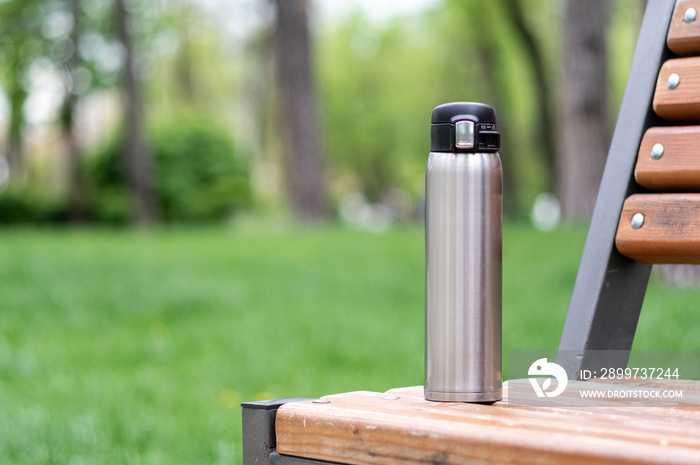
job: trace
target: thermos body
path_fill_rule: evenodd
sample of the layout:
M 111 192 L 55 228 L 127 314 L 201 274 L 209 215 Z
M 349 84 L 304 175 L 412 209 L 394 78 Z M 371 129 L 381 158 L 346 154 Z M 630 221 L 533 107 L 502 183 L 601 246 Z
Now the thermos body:
M 487 146 L 489 151 L 479 152 L 479 126 L 475 126 L 477 134 L 472 151 L 435 151 L 435 143 L 428 159 L 426 171 L 426 349 L 425 398 L 436 401 L 488 402 L 501 399 L 502 377 L 501 366 L 502 290 L 502 170 L 499 155 L 494 149 L 498 146 L 498 137 Z M 495 111 L 493 124 L 484 127 L 495 130 Z

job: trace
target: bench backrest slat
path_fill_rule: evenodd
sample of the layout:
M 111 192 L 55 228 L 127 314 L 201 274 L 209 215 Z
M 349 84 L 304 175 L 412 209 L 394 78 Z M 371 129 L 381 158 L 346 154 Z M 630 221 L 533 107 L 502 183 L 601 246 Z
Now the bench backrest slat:
M 659 192 L 700 192 L 700 125 L 692 126 L 657 127 L 647 130 L 641 142 L 635 172 L 635 179 L 638 184 L 652 191 Z
M 671 22 L 667 39 L 667 44 L 669 49 L 679 56 L 700 55 L 700 0 L 679 0 L 676 5 Z M 697 14 L 696 20 L 684 22 L 684 15 L 690 8 L 694 8 Z
M 616 246 L 621 253 L 641 263 L 685 263 L 700 264 L 700 194 L 638 194 L 628 198 L 622 211 L 620 224 L 616 238 Z M 635 214 L 642 214 L 643 224 L 638 229 L 634 228 L 632 219 Z
M 700 122 L 700 57 L 688 57 L 684 58 L 673 59 L 666 61 L 659 72 L 653 104 L 653 108 L 656 114 L 667 120 L 677 122 Z M 679 81 L 676 87 L 669 87 L 669 79 L 672 75 L 677 76 Z

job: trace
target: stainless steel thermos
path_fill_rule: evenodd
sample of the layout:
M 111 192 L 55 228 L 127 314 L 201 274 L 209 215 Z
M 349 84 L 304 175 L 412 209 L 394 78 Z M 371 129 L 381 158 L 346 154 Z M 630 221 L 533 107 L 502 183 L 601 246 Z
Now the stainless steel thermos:
M 487 402 L 500 400 L 502 396 L 501 354 L 502 298 L 502 170 L 499 154 L 500 136 L 497 131 L 495 110 L 486 104 L 457 102 L 438 106 L 433 111 L 431 129 L 431 147 L 426 170 L 426 349 L 425 399 L 436 401 Z

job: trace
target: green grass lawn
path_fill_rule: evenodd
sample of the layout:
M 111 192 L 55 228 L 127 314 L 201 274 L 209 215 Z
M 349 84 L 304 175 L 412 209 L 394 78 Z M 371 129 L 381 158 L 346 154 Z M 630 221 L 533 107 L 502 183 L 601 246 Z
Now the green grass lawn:
M 0 230 L 0 463 L 23 464 L 206 464 L 241 463 L 240 401 L 266 397 L 313 396 L 360 389 L 383 391 L 393 387 L 422 384 L 424 340 L 423 233 L 420 228 L 397 229 L 380 236 L 333 227 L 313 229 L 178 229 L 147 232 L 90 230 Z M 582 227 L 547 233 L 537 232 L 526 226 L 507 225 L 504 238 L 504 349 L 556 349 L 586 234 Z M 700 322 L 695 306 L 700 294 L 698 290 L 674 291 L 653 282 L 641 322 L 636 347 L 650 349 L 700 348 L 688 329 Z

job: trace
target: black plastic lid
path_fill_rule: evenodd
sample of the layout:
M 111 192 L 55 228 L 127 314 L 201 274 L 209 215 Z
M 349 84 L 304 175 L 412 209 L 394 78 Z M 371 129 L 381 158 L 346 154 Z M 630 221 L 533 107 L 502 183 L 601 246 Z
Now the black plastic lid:
M 455 102 L 437 106 L 433 111 L 431 129 L 431 152 L 497 152 L 500 148 L 500 136 L 497 130 L 495 110 L 490 106 L 482 103 L 464 102 Z M 473 144 L 467 143 L 457 145 L 455 123 L 464 121 L 473 123 Z M 470 130 L 471 125 L 467 124 Z

